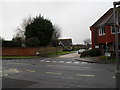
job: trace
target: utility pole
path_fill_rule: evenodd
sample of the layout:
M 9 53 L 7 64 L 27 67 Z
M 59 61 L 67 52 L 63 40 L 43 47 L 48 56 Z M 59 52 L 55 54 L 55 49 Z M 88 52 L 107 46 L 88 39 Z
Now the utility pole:
M 117 27 L 116 27 L 119 22 L 118 17 L 118 8 L 115 6 L 120 5 L 120 0 L 119 2 L 115 2 L 113 3 L 114 7 L 114 21 L 115 35 L 115 45 L 116 59 L 116 90 L 120 90 L 120 73 L 119 66 L 119 62 L 118 57 L 119 59 L 118 46 L 118 31 Z

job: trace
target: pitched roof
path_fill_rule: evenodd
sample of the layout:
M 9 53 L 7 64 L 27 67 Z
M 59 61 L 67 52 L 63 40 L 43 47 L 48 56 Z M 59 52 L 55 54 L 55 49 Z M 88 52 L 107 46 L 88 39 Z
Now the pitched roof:
M 63 46 L 64 47 L 71 47 L 72 43 L 72 39 L 59 39 L 59 41 Z
M 113 10 L 115 9 L 111 8 L 103 15 L 103 16 L 94 23 L 91 27 L 98 27 L 106 24 L 109 25 L 114 23 L 114 15 Z M 118 17 L 120 23 L 120 7 L 118 7 L 117 11 L 118 9 Z

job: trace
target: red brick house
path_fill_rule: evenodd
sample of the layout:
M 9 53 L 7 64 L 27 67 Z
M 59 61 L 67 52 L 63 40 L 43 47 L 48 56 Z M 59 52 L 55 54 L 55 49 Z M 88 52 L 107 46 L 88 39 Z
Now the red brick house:
M 104 53 L 106 50 L 106 46 L 107 48 L 107 50 L 110 51 L 114 51 L 115 49 L 115 36 L 114 21 L 114 17 L 113 8 L 111 8 L 99 19 L 90 27 L 91 33 L 92 48 L 100 48 Z M 119 45 L 119 51 L 120 49 L 120 28 L 118 27 L 117 26 L 118 31 Z M 119 26 L 120 24 L 120 7 L 116 8 L 118 9 L 118 16 Z

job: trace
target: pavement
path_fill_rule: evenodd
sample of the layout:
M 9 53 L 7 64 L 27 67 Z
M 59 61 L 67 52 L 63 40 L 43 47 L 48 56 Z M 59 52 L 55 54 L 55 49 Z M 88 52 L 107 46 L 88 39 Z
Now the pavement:
M 99 60 L 99 57 L 85 57 L 83 58 L 76 58 L 75 60 L 83 62 L 94 63 L 104 63 L 106 62 L 101 62 L 103 61 Z
M 95 56 L 97 57 L 82 57 L 81 59 L 81 57 L 74 59 L 77 61 L 86 62 L 90 63 L 94 63 L 107 64 L 111 64 L 111 62 L 110 61 L 102 60 L 98 57 L 100 56 Z

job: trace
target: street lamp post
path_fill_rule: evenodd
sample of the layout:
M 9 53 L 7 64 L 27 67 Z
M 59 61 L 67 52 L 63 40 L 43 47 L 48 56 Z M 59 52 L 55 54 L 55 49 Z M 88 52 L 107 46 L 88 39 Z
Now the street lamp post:
M 113 3 L 114 7 L 114 21 L 115 35 L 115 45 L 116 59 L 116 86 L 117 90 L 120 90 L 120 75 L 119 66 L 118 55 L 119 57 L 118 50 L 118 32 L 116 27 L 118 22 L 119 22 L 118 19 L 118 9 L 115 8 L 117 7 L 115 6 L 120 5 L 120 0 L 119 2 L 115 2 Z

